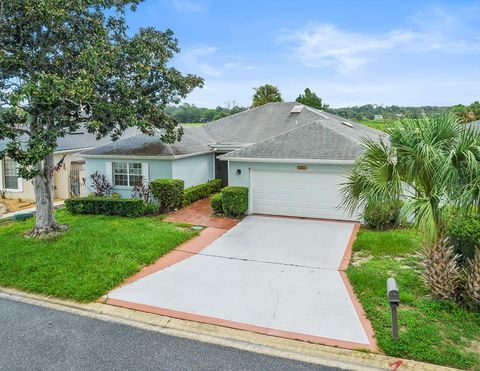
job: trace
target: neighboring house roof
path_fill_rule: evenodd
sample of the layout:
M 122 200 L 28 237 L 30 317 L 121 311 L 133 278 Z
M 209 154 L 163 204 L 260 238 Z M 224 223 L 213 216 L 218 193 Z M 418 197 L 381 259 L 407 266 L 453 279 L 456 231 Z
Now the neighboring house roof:
M 83 153 L 86 157 L 91 156 L 160 156 L 171 157 L 188 155 L 208 152 L 212 152 L 212 148 L 210 145 L 214 144 L 214 139 L 205 131 L 203 127 L 184 127 L 184 132 L 181 141 L 171 144 L 163 143 L 160 138 L 161 133 L 151 136 L 144 134 L 139 134 L 94 148 Z
M 95 134 L 88 133 L 83 126 L 76 132 L 62 137 L 57 138 L 57 145 L 56 152 L 62 152 L 74 150 L 78 149 L 79 150 L 96 147 L 97 146 L 112 142 L 110 135 L 97 140 Z M 127 128 L 122 135 L 122 138 L 125 138 L 138 133 L 140 131 L 136 128 Z M 9 140 L 2 140 L 0 143 L 0 151 L 4 150 Z M 24 135 L 19 138 L 22 143 L 27 143 L 28 139 L 28 136 Z

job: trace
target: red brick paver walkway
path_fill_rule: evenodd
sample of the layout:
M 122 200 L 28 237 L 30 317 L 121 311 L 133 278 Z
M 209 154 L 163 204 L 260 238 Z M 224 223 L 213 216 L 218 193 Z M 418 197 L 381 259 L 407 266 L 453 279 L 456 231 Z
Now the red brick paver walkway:
M 235 226 L 240 221 L 233 219 L 227 218 L 223 216 L 218 216 L 213 214 L 213 211 L 210 205 L 210 197 L 196 202 L 186 207 L 175 212 L 170 213 L 164 220 L 168 222 L 181 222 L 191 224 L 228 230 Z

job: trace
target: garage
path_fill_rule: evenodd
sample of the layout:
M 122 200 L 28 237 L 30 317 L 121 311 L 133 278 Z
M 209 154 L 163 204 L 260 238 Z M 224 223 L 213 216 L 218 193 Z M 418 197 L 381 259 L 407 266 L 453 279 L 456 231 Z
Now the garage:
M 251 212 L 258 214 L 280 215 L 291 216 L 348 220 L 356 219 L 339 206 L 342 200 L 341 184 L 345 182 L 345 167 L 335 166 L 329 171 L 298 171 L 266 170 L 250 169 Z

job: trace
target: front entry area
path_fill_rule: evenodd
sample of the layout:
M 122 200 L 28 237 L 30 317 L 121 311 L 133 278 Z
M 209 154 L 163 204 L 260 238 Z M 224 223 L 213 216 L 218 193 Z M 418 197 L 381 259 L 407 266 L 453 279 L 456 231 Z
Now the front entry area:
M 345 182 L 345 168 L 337 167 L 329 171 L 294 171 L 260 170 L 254 169 L 250 170 L 251 192 L 251 212 L 255 214 L 264 214 L 331 219 L 346 220 L 356 219 L 339 206 L 342 201 L 341 184 Z
M 175 251 L 181 261 L 174 262 L 168 255 L 160 259 L 161 269 L 115 290 L 107 294 L 107 303 L 179 318 L 245 330 L 270 335 L 350 348 L 375 349 L 372 331 L 363 314 L 343 271 L 348 263 L 348 253 L 358 228 L 358 223 L 294 219 L 278 217 L 248 216 L 237 225 L 200 251 L 181 246 Z

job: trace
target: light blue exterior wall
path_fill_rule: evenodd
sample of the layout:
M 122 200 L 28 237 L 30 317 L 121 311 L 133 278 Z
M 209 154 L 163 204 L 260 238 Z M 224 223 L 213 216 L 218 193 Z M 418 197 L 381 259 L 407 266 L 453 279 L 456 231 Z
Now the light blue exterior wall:
M 210 153 L 207 154 L 183 158 L 172 161 L 172 178 L 184 180 L 186 188 L 200 184 L 208 181 L 214 179 L 214 154 Z
M 338 172 L 339 170 L 347 172 L 349 165 L 338 165 L 316 164 L 290 163 L 271 163 L 249 162 L 229 162 L 228 175 L 229 175 L 228 184 L 235 186 L 242 186 L 250 188 L 250 170 L 254 169 L 263 170 L 289 171 L 300 172 L 322 172 L 326 173 L 331 172 Z M 249 191 L 249 200 L 248 213 L 251 213 L 251 194 Z M 307 166 L 307 170 L 298 170 L 296 166 L 301 165 Z M 238 170 L 240 170 L 240 174 L 236 174 Z
M 229 185 L 250 187 L 250 169 L 268 170 L 293 171 L 302 172 L 306 170 L 297 170 L 298 165 L 307 165 L 307 171 L 317 171 L 326 172 L 337 171 L 340 169 L 344 169 L 345 173 L 350 166 L 344 165 L 335 165 L 292 163 L 271 163 L 249 162 L 229 162 Z M 241 170 L 241 174 L 237 175 L 237 170 Z
M 213 154 L 206 154 L 204 155 L 195 156 L 173 160 L 160 160 L 156 159 L 150 160 L 144 159 L 102 158 L 85 158 L 85 166 L 87 182 L 87 193 L 92 193 L 92 187 L 89 178 L 90 174 L 97 171 L 101 174 L 106 175 L 106 162 L 113 162 L 148 163 L 148 182 L 161 178 L 171 178 L 182 179 L 185 183 L 185 188 L 205 182 L 214 178 L 213 159 Z M 113 192 L 117 192 L 124 198 L 131 198 L 132 187 L 117 187 L 113 187 Z

